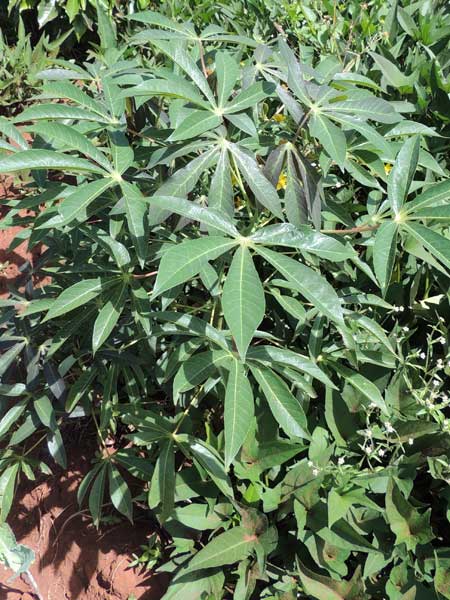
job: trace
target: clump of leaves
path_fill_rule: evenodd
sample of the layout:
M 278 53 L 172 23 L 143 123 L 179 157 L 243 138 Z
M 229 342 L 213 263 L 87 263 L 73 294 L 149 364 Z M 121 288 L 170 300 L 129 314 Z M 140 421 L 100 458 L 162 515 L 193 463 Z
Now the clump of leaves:
M 45 441 L 54 460 L 65 465 L 63 426 L 67 419 L 90 415 L 96 428 L 101 451 L 77 492 L 80 504 L 87 502 L 95 524 L 100 525 L 106 499 L 129 520 L 143 501 L 159 523 L 158 568 L 173 574 L 165 600 L 179 597 L 292 598 L 400 599 L 449 597 L 448 469 L 449 465 L 448 333 L 450 248 L 448 199 L 450 188 L 446 155 L 429 152 L 429 140 L 440 133 L 414 120 L 409 103 L 390 102 L 366 74 L 330 66 L 329 58 L 303 63 L 282 36 L 268 45 L 212 27 L 200 32 L 190 23 L 175 23 L 159 13 L 142 12 L 129 19 L 140 27 L 125 44 L 117 42 L 114 28 L 104 23 L 99 57 L 81 66 L 61 64 L 47 72 L 37 101 L 13 119 L 0 121 L 4 151 L 0 172 L 32 174 L 23 200 L 12 200 L 1 226 L 26 225 L 17 242 L 46 246 L 38 268 L 52 277 L 52 283 L 5 300 L 1 393 L 3 410 L 0 434 L 9 448 L 2 453 L 1 517 L 8 515 L 18 474 L 50 468 L 36 458 L 35 447 Z M 122 57 L 131 44 L 140 49 L 140 61 Z M 18 211 L 26 206 L 36 214 L 23 220 Z M 105 451 L 111 437 L 116 452 Z

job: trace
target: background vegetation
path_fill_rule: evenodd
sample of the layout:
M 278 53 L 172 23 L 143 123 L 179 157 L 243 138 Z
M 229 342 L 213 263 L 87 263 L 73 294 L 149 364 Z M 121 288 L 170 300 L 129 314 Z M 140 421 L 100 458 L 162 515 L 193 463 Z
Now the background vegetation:
M 0 172 L 14 177 L 23 195 L 7 202 L 1 227 L 23 226 L 11 249 L 26 240 L 30 249 L 42 243 L 46 251 L 25 276 L 27 285 L 2 302 L 0 515 L 6 521 L 19 479 L 51 473 L 52 461 L 65 466 L 65 440 L 80 419 L 92 424 L 97 433 L 98 451 L 77 495 L 81 505 L 86 504 L 97 527 L 113 510 L 131 521 L 139 511 L 159 524 L 141 562 L 173 576 L 165 598 L 279 598 L 427 600 L 450 597 L 448 336 L 450 247 L 449 223 L 450 15 L 445 2 L 262 2 L 121 2 L 11 0 L 0 44 Z M 30 556 L 3 527 L 3 560 L 17 571 L 28 569 Z M 51 283 L 42 288 L 33 284 L 36 272 L 51 276 Z

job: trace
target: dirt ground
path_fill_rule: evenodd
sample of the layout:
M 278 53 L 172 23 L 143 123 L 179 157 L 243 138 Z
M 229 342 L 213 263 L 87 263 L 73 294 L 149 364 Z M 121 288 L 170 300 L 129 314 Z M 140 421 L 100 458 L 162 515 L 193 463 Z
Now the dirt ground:
M 104 525 L 98 532 L 93 526 L 87 511 L 80 512 L 75 494 L 84 475 L 89 470 L 93 453 L 92 448 L 83 449 L 84 436 L 79 436 L 79 442 L 68 448 L 68 470 L 55 467 L 53 476 L 46 476 L 36 482 L 25 480 L 21 483 L 8 521 L 19 542 L 31 547 L 37 556 L 30 570 L 37 584 L 43 600 L 145 600 L 158 600 L 164 595 L 167 582 L 162 575 L 152 575 L 130 567 L 132 556 L 152 533 L 151 524 L 144 514 L 135 516 L 139 519 L 133 527 L 125 521 Z M 0 566 L 0 600 L 36 600 L 28 582 L 20 577 L 8 582 L 11 572 Z
M 0 298 L 7 298 L 9 294 L 9 286 L 23 288 L 24 278 L 21 268 L 29 261 L 34 266 L 43 250 L 41 246 L 34 247 L 31 253 L 27 251 L 27 243 L 24 242 L 10 252 L 9 248 L 10 244 L 21 229 L 20 227 L 12 227 L 5 230 L 0 230 Z M 0 176 L 0 219 L 7 213 L 7 209 L 1 204 L 7 200 L 20 197 L 20 190 L 15 187 L 12 178 Z M 34 278 L 34 284 L 43 285 L 50 279 L 36 276 Z M 29 212 L 23 210 L 20 216 L 26 216 Z

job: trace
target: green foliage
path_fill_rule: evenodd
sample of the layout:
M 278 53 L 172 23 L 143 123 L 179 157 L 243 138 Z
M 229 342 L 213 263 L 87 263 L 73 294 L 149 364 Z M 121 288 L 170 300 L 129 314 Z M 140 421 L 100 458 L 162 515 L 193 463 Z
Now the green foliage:
M 52 278 L 45 287 L 34 286 L 31 267 L 24 292 L 15 289 L 3 305 L 0 368 L 1 436 L 0 515 L 4 522 L 11 508 L 18 479 L 51 468 L 36 458 L 36 448 L 45 443 L 53 460 L 65 467 L 65 427 L 76 418 L 88 418 L 97 431 L 99 452 L 78 490 L 79 505 L 87 505 L 97 527 L 112 509 L 131 521 L 144 504 L 166 535 L 153 537 L 135 562 L 173 574 L 166 598 L 273 598 L 429 600 L 449 597 L 449 400 L 446 392 L 450 373 L 448 347 L 450 240 L 447 88 L 449 19 L 437 2 L 353 4 L 335 14 L 332 28 L 315 18 L 333 6 L 313 1 L 286 5 L 279 36 L 262 42 L 255 33 L 268 31 L 267 14 L 285 5 L 264 6 L 229 26 L 194 27 L 211 17 L 198 9 L 192 22 L 172 19 L 151 10 L 131 14 L 121 29 L 98 4 L 100 46 L 82 64 L 59 59 L 39 74 L 42 82 L 32 103 L 9 119 L 0 119 L 0 171 L 23 179 L 24 198 L 10 200 L 0 227 L 24 226 L 14 243 L 46 248 L 34 269 Z M 310 33 L 293 25 L 300 9 Z M 114 452 L 107 451 L 106 440 L 114 438 Z M 374 23 L 383 24 L 385 36 L 374 30 Z

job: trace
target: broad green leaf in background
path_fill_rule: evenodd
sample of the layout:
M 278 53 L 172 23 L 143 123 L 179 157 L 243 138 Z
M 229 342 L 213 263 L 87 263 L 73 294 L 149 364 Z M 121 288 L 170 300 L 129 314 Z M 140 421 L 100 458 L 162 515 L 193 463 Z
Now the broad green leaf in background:
M 310 127 L 311 135 L 318 138 L 319 141 L 330 157 L 335 161 L 338 166 L 342 167 L 346 158 L 346 140 L 345 135 L 342 130 L 335 125 L 326 117 L 319 113 L 314 113 L 310 122 Z
M 130 491 L 127 484 L 120 473 L 116 466 L 110 464 L 108 470 L 109 486 L 110 496 L 113 504 L 117 510 L 125 516 L 132 522 L 132 499 Z
M 93 353 L 95 354 L 109 336 L 115 327 L 124 308 L 127 296 L 127 285 L 123 283 L 117 287 L 108 291 L 109 298 L 100 311 L 94 323 L 92 338 Z
M 450 269 L 450 239 L 440 234 L 429 228 L 417 223 L 404 224 L 404 229 L 418 241 L 449 269 Z
M 125 206 L 128 225 L 139 261 L 142 268 L 146 262 L 148 243 L 148 208 L 144 196 L 137 186 L 124 181 L 122 181 L 121 186 L 125 201 Z
M 241 526 L 237 526 L 219 535 L 210 542 L 195 555 L 189 563 L 187 569 L 191 571 L 222 566 L 236 563 L 246 557 L 252 551 L 257 539 L 256 535 L 249 534 L 245 528 Z
M 160 505 L 160 511 L 157 517 L 162 524 L 170 515 L 174 506 L 175 482 L 175 457 L 173 440 L 169 439 L 160 442 L 160 452 L 151 482 L 148 500 L 150 508 L 154 508 Z
M 47 321 L 65 314 L 85 304 L 99 295 L 101 292 L 106 290 L 114 284 L 117 280 L 111 279 L 94 278 L 96 279 L 88 279 L 76 283 L 63 291 L 53 303 L 45 318 Z
M 244 359 L 249 345 L 258 326 L 264 317 L 265 309 L 264 291 L 257 272 L 254 266 L 250 252 L 246 246 L 241 245 L 235 253 L 223 287 L 222 300 L 222 306 L 225 318 L 231 332 L 240 356 Z

